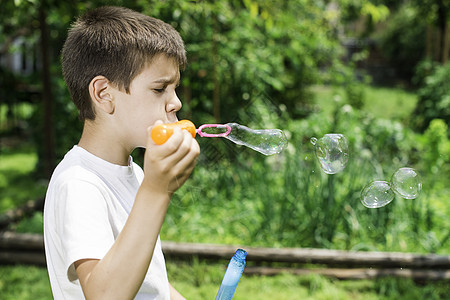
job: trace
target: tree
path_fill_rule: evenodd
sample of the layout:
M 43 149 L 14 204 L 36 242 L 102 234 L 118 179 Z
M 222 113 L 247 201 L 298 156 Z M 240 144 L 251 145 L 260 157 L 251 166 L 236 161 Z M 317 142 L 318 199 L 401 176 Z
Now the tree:
M 450 33 L 449 29 L 450 15 L 450 0 L 412 0 L 412 3 L 417 6 L 419 11 L 428 24 L 426 41 L 427 43 L 427 57 L 434 59 L 444 64 L 448 61 L 448 59 L 450 48 L 449 37 Z M 437 30 L 436 34 L 433 34 L 433 27 Z

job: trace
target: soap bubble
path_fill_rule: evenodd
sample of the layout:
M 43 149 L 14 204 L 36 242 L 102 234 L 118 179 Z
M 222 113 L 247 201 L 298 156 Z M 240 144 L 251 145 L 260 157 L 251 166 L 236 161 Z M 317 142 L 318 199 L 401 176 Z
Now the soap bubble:
M 225 125 L 227 125 L 231 128 L 231 132 L 227 135 L 223 137 L 237 144 L 246 146 L 261 153 L 265 155 L 270 155 L 279 153 L 286 148 L 287 144 L 287 139 L 283 131 L 278 129 L 269 129 L 255 130 L 239 124 L 235 123 L 229 123 Z
M 364 206 L 370 208 L 379 208 L 384 206 L 390 203 L 394 199 L 395 195 L 389 183 L 385 181 L 373 181 L 363 189 L 361 196 L 361 201 Z
M 395 193 L 396 193 L 403 198 L 408 199 L 413 199 L 417 198 L 422 188 L 422 185 L 420 177 L 414 169 L 405 167 L 397 170 L 393 175 L 391 181 L 391 185 Z
M 317 139 L 313 137 L 310 142 L 315 146 L 315 152 L 316 156 L 320 163 L 321 168 L 325 173 L 330 174 L 335 174 L 342 171 L 345 168 L 348 161 L 348 144 L 347 140 L 344 135 L 340 134 L 325 134 L 323 138 Z

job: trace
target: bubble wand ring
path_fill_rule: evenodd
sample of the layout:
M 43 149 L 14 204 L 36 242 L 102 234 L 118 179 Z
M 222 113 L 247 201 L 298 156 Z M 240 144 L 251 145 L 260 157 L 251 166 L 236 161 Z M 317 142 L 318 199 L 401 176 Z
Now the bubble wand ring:
M 203 124 L 197 129 L 196 130 L 197 134 L 201 136 L 202 137 L 225 137 L 229 135 L 231 131 L 231 127 L 229 125 L 225 124 Z M 224 128 L 228 131 L 225 132 L 216 134 L 206 133 L 202 131 L 205 128 Z

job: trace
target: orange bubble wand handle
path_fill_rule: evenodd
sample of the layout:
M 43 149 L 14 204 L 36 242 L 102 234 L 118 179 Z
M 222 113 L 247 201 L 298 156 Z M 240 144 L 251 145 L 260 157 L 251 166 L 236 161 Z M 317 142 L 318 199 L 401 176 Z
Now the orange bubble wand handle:
M 174 128 L 178 127 L 191 133 L 191 134 L 194 139 L 197 133 L 202 137 L 225 137 L 229 135 L 231 131 L 231 127 L 227 124 L 203 124 L 197 129 L 191 121 L 187 120 L 181 120 L 175 123 L 163 124 L 158 125 L 153 128 L 151 132 L 151 136 L 156 145 L 160 145 L 164 144 L 170 137 L 173 133 Z M 208 128 L 215 128 L 215 129 L 223 132 L 216 133 L 212 133 L 204 132 L 203 130 Z
M 192 137 L 195 138 L 196 134 L 196 128 L 194 124 L 190 121 L 188 120 L 181 120 L 175 123 L 163 124 L 157 125 L 153 127 L 151 133 L 151 137 L 155 144 L 160 145 L 164 144 L 170 137 L 173 134 L 174 128 L 178 127 L 191 133 Z

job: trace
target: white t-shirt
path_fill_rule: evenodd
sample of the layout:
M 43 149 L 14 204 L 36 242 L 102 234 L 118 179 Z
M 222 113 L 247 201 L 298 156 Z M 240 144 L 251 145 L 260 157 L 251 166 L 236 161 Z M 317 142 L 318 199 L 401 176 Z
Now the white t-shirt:
M 46 195 L 44 213 L 44 232 L 45 248 L 48 271 L 54 299 L 85 299 L 73 263 L 81 259 L 102 259 L 109 250 L 125 224 L 133 204 L 136 194 L 144 175 L 142 169 L 130 159 L 129 166 L 121 166 L 110 163 L 92 154 L 80 147 L 74 146 L 65 156 L 53 173 Z M 156 245 L 149 269 L 140 290 L 135 299 L 170 299 L 170 294 L 164 257 L 161 248 L 161 243 L 159 237 Z

